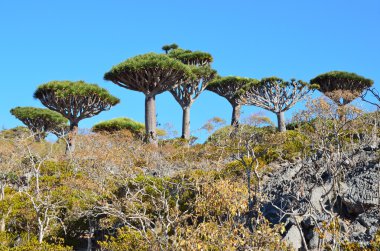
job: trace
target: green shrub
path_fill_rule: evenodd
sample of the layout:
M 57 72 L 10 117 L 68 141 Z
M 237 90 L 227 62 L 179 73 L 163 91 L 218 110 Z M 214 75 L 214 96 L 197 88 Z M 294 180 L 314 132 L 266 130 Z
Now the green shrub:
M 142 123 L 133 120 L 129 118 L 117 118 L 101 122 L 94 125 L 92 129 L 95 132 L 105 132 L 112 133 L 124 130 L 127 130 L 131 132 L 134 136 L 139 137 L 143 137 L 145 133 L 145 125 Z M 157 129 L 157 134 L 158 136 L 162 136 L 167 135 L 165 131 L 161 129 Z
M 127 227 L 124 227 L 117 230 L 117 234 L 114 236 L 107 236 L 107 241 L 99 242 L 100 247 L 101 246 L 102 250 L 119 251 L 130 251 L 139 250 L 141 251 L 150 250 L 150 246 L 147 242 L 145 238 L 141 234 L 141 233 L 137 231 Z

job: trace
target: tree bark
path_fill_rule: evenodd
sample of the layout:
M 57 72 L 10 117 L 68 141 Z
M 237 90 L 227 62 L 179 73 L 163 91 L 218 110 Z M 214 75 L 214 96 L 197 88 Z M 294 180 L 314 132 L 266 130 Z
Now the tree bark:
M 156 128 L 156 113 L 155 96 L 146 96 L 145 103 L 145 120 L 146 136 L 145 140 L 146 142 L 154 145 L 158 145 L 157 141 Z
M 278 131 L 280 132 L 284 132 L 286 131 L 285 116 L 283 110 L 282 112 L 276 113 L 278 122 Z
M 0 232 L 5 232 L 6 230 L 6 221 L 5 216 L 3 216 L 0 221 Z
M 187 106 L 182 108 L 183 110 L 183 116 L 182 133 L 182 138 L 188 140 L 190 139 L 190 106 Z
M 34 135 L 35 142 L 41 142 L 41 138 L 40 134 L 36 133 Z
M 236 104 L 232 104 L 233 110 L 232 115 L 231 126 L 237 127 L 239 126 L 239 122 L 241 113 L 241 106 Z
M 68 140 L 66 149 L 66 153 L 71 152 L 69 151 L 73 152 L 75 148 L 75 138 L 78 132 L 78 123 L 76 122 L 70 122 L 70 130 L 68 136 Z
M 5 213 L 4 213 L 0 221 L 0 232 L 5 232 L 6 228 L 6 222 L 5 217 L 6 219 Z M 5 198 L 5 185 L 1 184 L 1 188 L 0 201 L 3 201 Z
M 41 244 L 43 242 L 44 234 L 43 226 L 39 226 L 38 243 L 39 242 Z

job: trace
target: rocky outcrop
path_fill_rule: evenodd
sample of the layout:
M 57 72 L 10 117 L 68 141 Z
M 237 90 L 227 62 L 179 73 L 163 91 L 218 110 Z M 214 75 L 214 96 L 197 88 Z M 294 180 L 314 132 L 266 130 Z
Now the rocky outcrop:
M 339 238 L 353 242 L 358 242 L 362 245 L 367 245 L 379 229 L 380 223 L 380 165 L 379 161 L 380 151 L 379 147 L 368 147 L 360 149 L 348 154 L 326 156 L 322 153 L 318 153 L 306 160 L 300 160 L 293 163 L 289 162 L 271 165 L 274 172 L 264 178 L 263 189 L 265 202 L 261 212 L 273 223 L 285 222 L 287 231 L 284 236 L 298 250 L 305 249 L 302 238 L 303 237 L 309 250 L 315 249 L 332 240 L 336 235 L 330 235 L 329 231 L 324 232 L 324 239 L 320 239 L 321 230 L 326 229 L 324 222 L 338 221 Z M 298 231 L 295 220 L 302 227 L 302 233 Z

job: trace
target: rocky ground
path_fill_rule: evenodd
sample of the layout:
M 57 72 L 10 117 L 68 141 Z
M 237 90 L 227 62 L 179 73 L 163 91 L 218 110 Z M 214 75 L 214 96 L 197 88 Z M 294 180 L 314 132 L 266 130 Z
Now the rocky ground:
M 380 167 L 379 160 L 380 152 L 379 145 L 375 147 L 365 147 L 354 151 L 349 154 L 333 154 L 318 153 L 306 160 L 299 160 L 292 163 L 288 162 L 272 165 L 274 172 L 264 178 L 264 183 L 263 191 L 265 195 L 265 205 L 262 210 L 265 216 L 273 223 L 285 222 L 287 231 L 284 238 L 298 250 L 316 250 L 321 246 L 323 241 L 332 243 L 345 240 L 359 243 L 364 246 L 368 244 L 379 229 L 380 223 L 380 200 L 379 196 L 380 184 Z M 335 229 L 324 223 L 336 222 Z M 324 240 L 320 239 L 321 233 L 325 236 Z

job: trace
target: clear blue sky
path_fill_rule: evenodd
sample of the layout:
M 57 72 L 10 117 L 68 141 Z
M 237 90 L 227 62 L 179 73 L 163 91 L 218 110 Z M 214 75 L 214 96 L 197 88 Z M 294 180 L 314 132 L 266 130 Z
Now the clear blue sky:
M 159 52 L 162 45 L 174 42 L 187 49 L 211 52 L 215 61 L 213 65 L 220 75 L 234 75 L 258 78 L 275 75 L 284 79 L 295 78 L 307 81 L 319 74 L 333 70 L 341 70 L 354 72 L 374 80 L 378 89 L 380 80 L 380 0 L 329 0 L 307 1 L 303 0 L 271 1 L 242 0 L 232 1 L 169 0 L 156 1 L 88 0 L 42 1 L 0 0 L 0 84 L 2 88 L 0 102 L 0 127 L 9 128 L 22 124 L 8 113 L 11 108 L 17 106 L 42 106 L 31 96 L 38 85 L 53 80 L 82 80 L 102 86 L 121 99 L 121 104 L 93 118 L 81 121 L 80 127 L 89 128 L 98 121 L 124 116 L 143 122 L 144 116 L 144 98 L 142 94 L 124 89 L 103 80 L 103 74 L 115 64 L 135 55 L 153 51 Z M 212 93 L 204 92 L 192 107 L 192 130 L 199 128 L 211 117 L 218 116 L 229 122 L 231 115 L 231 108 L 226 100 Z M 181 109 L 170 94 L 165 93 L 157 97 L 158 120 L 162 125 L 170 121 L 180 132 L 181 124 Z M 244 111 L 243 117 L 262 110 L 248 106 Z M 290 119 L 294 109 L 285 114 Z M 268 117 L 275 118 L 267 111 Z

